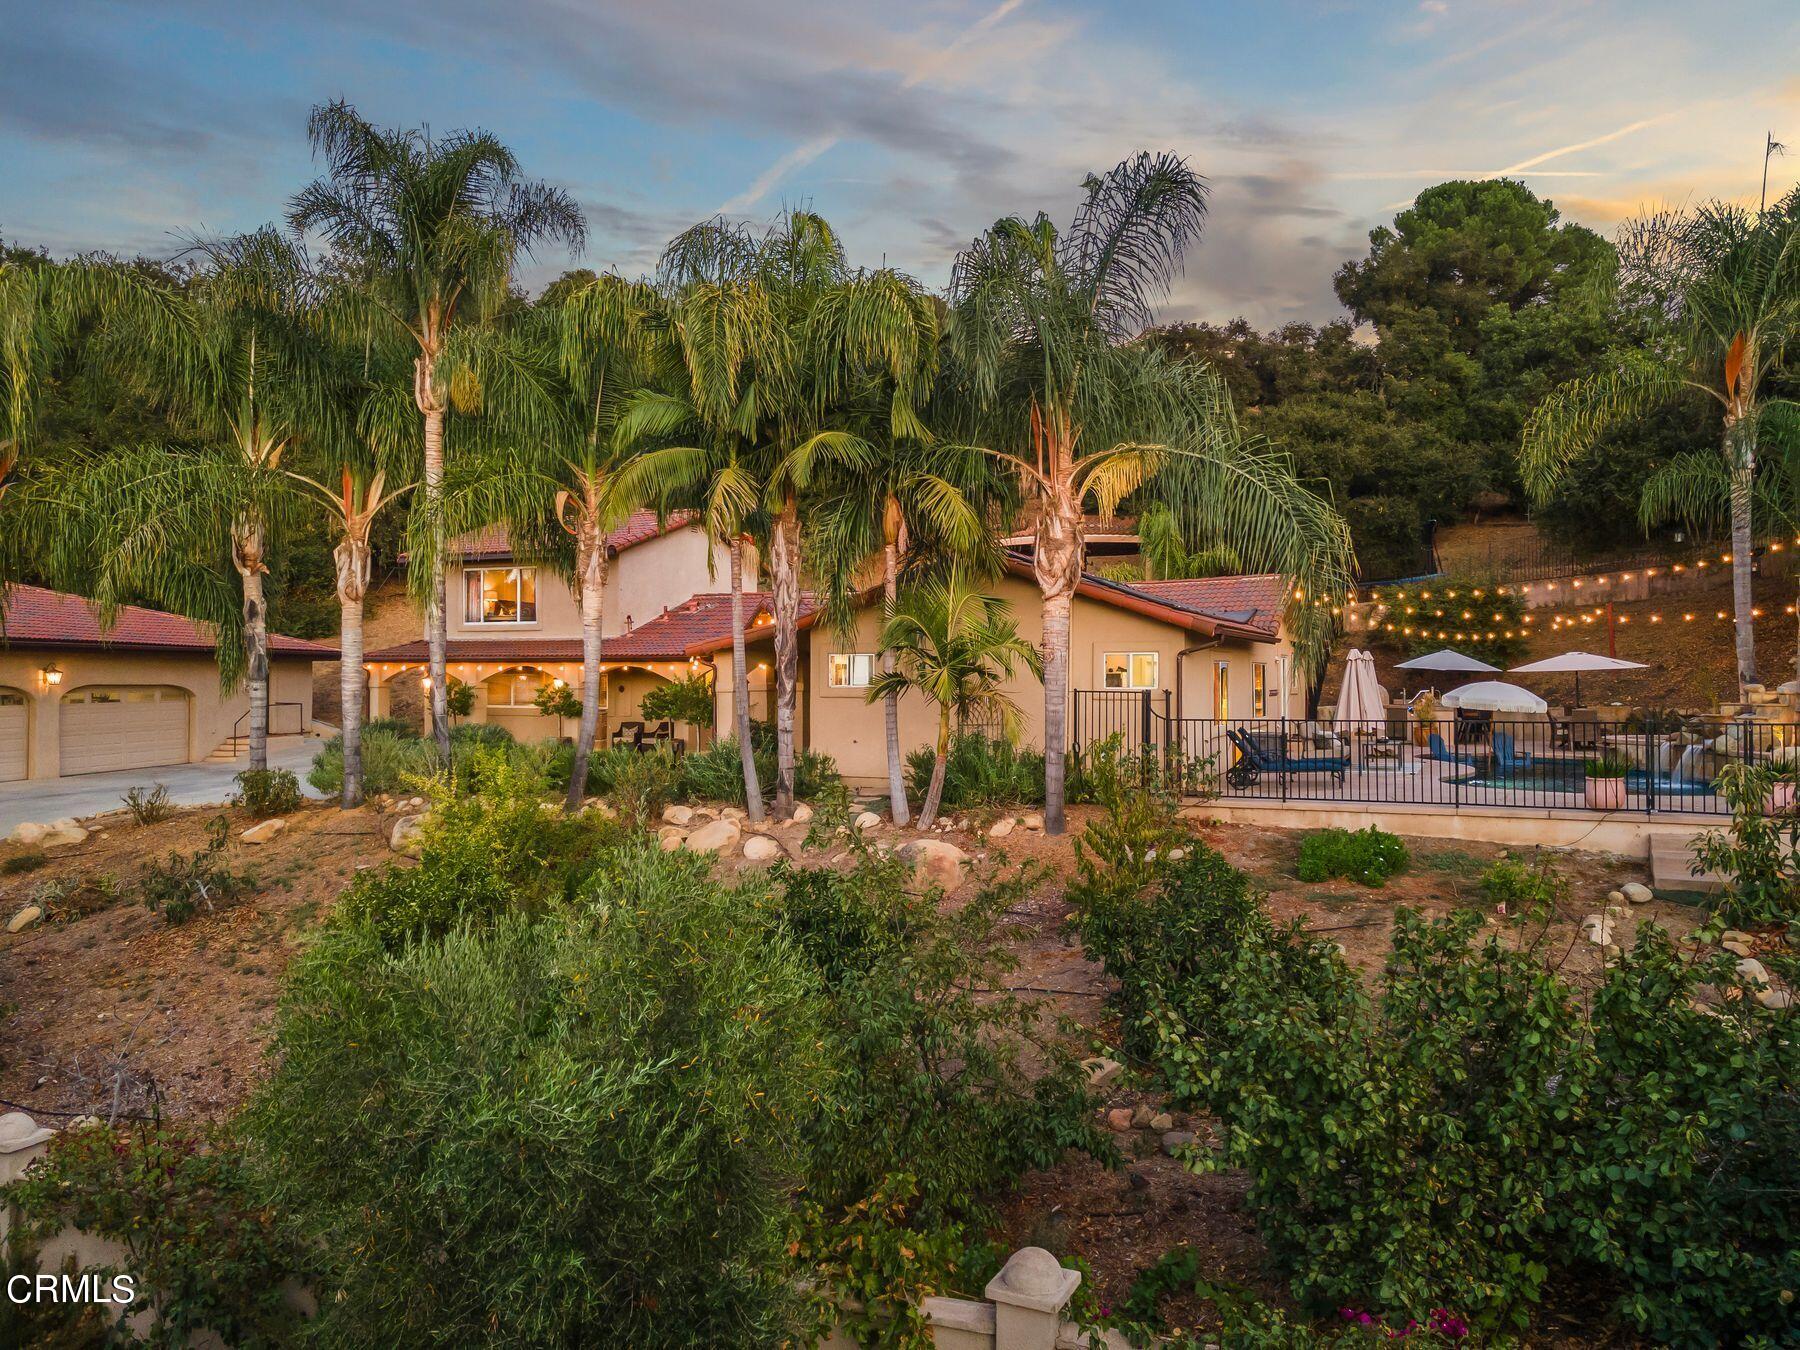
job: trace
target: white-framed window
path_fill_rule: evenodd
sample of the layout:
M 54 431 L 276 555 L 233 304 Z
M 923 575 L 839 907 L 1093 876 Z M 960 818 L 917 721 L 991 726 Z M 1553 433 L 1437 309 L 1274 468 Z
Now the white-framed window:
M 1130 690 L 1157 689 L 1159 682 L 1159 652 L 1107 652 L 1103 658 L 1103 687 L 1107 689 Z
M 487 678 L 484 683 L 487 694 L 487 703 L 490 708 L 531 708 L 539 691 L 550 682 L 550 676 L 539 669 L 514 669 L 500 672 Z
M 465 622 L 469 624 L 523 624 L 536 622 L 536 569 L 528 567 L 465 568 Z
M 828 656 L 828 686 L 832 688 L 866 688 L 871 684 L 876 664 L 876 656 L 872 653 L 833 653 Z
M 182 691 L 157 687 L 90 687 L 77 690 L 65 696 L 64 702 L 74 704 L 90 703 L 97 704 L 140 703 L 179 699 L 183 697 Z

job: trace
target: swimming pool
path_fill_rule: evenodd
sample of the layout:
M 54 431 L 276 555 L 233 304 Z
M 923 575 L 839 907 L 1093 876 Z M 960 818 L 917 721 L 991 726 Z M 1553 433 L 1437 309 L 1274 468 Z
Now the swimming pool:
M 1491 765 L 1449 781 L 1465 786 L 1501 790 L 1584 794 L 1586 779 L 1585 764 L 1577 760 L 1540 760 L 1508 773 L 1497 773 Z M 1644 770 L 1631 768 L 1626 775 L 1627 793 L 1642 796 L 1649 786 L 1657 796 L 1709 797 L 1715 791 L 1709 780 L 1678 779 L 1659 773 L 1651 785 Z

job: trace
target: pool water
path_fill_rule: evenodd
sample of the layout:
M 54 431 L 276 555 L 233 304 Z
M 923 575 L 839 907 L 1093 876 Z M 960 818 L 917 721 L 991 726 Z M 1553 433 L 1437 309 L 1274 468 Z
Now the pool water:
M 1508 773 L 1499 773 L 1489 768 L 1451 780 L 1465 786 L 1522 791 L 1563 792 L 1577 794 L 1584 792 L 1586 777 L 1584 765 L 1578 761 L 1545 759 Z M 1665 774 L 1658 774 L 1654 781 L 1654 792 L 1659 796 L 1706 796 L 1714 793 L 1713 784 L 1704 780 L 1674 779 Z M 1643 795 L 1647 788 L 1646 773 L 1640 769 L 1632 769 L 1625 774 L 1628 794 Z

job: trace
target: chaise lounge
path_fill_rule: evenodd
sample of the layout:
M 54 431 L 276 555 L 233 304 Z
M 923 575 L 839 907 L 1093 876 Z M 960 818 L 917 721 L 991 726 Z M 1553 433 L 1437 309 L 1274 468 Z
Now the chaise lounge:
M 1247 732 L 1233 729 L 1226 732 L 1228 739 L 1242 754 L 1226 773 L 1228 785 L 1239 788 L 1251 786 L 1264 774 L 1286 775 L 1314 772 L 1331 773 L 1339 784 L 1343 784 L 1351 762 L 1349 755 L 1327 755 L 1293 756 L 1288 753 L 1284 743 L 1267 738 L 1258 738 Z

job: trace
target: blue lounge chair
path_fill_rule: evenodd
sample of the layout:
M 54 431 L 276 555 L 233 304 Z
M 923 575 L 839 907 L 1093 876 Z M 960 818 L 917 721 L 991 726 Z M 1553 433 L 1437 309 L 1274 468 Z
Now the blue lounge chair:
M 1288 754 L 1284 744 L 1271 740 L 1259 740 L 1246 731 L 1228 730 L 1226 735 L 1242 754 L 1227 772 L 1227 781 L 1232 786 L 1242 788 L 1255 783 L 1262 774 L 1287 775 L 1312 772 L 1330 773 L 1342 784 L 1351 762 L 1349 755 L 1328 755 L 1294 756 Z
M 1501 773 L 1510 773 L 1527 769 L 1533 764 L 1533 756 L 1529 753 L 1520 753 L 1516 751 L 1514 739 L 1511 733 L 1500 731 L 1495 731 L 1492 738 L 1494 758 L 1497 767 Z
M 1474 755 L 1450 751 L 1439 732 L 1431 732 L 1428 737 L 1428 752 L 1425 759 L 1474 768 L 1477 762 Z

